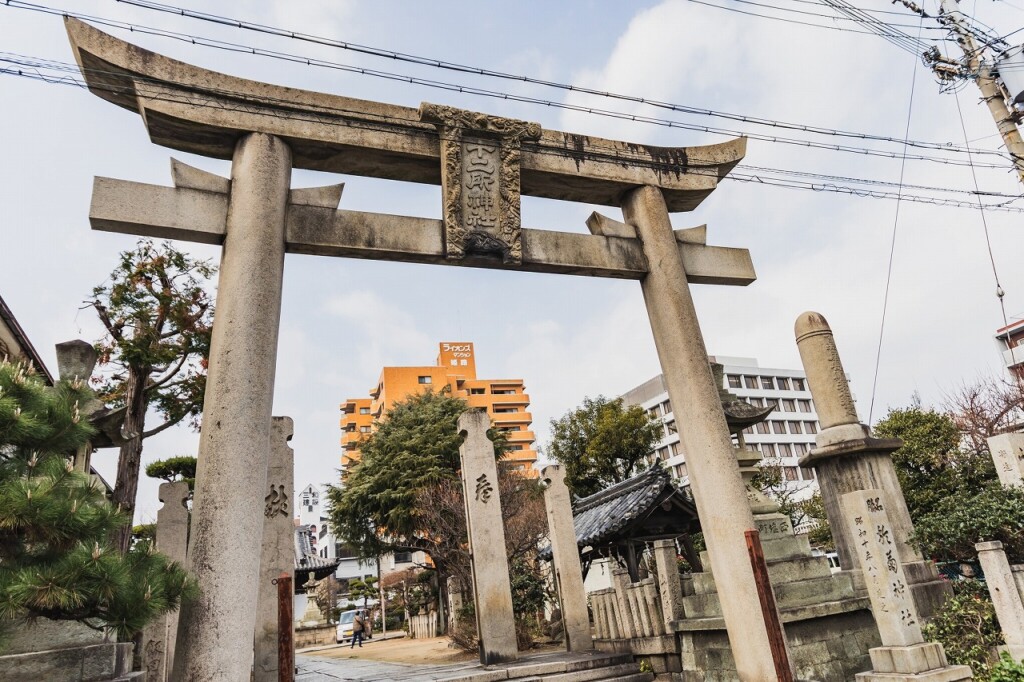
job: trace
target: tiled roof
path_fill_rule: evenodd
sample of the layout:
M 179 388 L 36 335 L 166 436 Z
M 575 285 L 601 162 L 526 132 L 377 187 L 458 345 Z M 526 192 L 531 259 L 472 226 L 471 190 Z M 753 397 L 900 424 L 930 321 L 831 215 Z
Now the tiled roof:
M 644 520 L 653 510 L 656 504 L 661 504 L 671 498 L 674 505 L 683 507 L 681 521 L 683 526 L 689 526 L 697 517 L 695 505 L 672 482 L 669 473 L 656 463 L 649 469 L 636 476 L 576 502 L 573 510 L 576 539 L 579 547 L 603 545 L 615 539 L 617 535 L 633 523 Z M 552 556 L 549 547 L 540 552 L 540 557 L 547 560 Z M 686 511 L 690 511 L 690 519 L 685 519 Z
M 314 571 L 318 572 L 324 569 L 332 569 L 339 564 L 338 559 L 327 559 L 319 556 L 314 549 L 310 540 L 310 525 L 300 525 L 295 528 L 295 570 Z

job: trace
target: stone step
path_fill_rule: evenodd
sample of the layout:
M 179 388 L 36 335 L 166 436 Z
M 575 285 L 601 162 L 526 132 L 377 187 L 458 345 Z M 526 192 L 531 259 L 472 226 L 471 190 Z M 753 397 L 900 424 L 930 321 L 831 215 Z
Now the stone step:
M 634 675 L 648 673 L 639 673 L 639 664 L 631 662 L 606 667 L 602 667 L 543 676 L 537 679 L 547 682 L 608 682 L 612 680 L 631 680 Z
M 773 585 L 809 579 L 828 577 L 832 575 L 827 558 L 823 556 L 803 556 L 799 557 L 767 561 L 770 579 Z
M 852 583 L 847 576 L 830 576 L 773 585 L 776 601 L 780 608 L 784 608 L 814 603 L 833 601 L 854 597 Z
M 630 674 L 630 675 L 608 678 L 604 678 L 599 682 L 650 682 L 656 679 L 654 673 L 638 673 Z
M 717 592 L 703 594 L 698 594 L 682 598 L 684 614 L 686 619 L 699 618 L 706 618 L 721 617 L 722 615 L 719 599 Z
M 523 659 L 510 665 L 492 668 L 483 673 L 475 672 L 468 675 L 451 678 L 451 682 L 490 682 L 494 680 L 516 680 L 520 682 L 535 682 L 541 680 L 547 680 L 558 675 L 569 675 L 594 671 L 601 671 L 627 664 L 633 665 L 633 671 L 639 668 L 633 661 L 632 654 L 596 653 L 582 657 L 574 656 L 569 660 L 552 660 L 546 656 L 533 659 Z M 590 679 L 603 681 L 608 678 L 596 677 Z M 564 682 L 568 682 L 577 678 L 567 677 Z M 499 671 L 503 673 L 500 678 L 495 676 Z

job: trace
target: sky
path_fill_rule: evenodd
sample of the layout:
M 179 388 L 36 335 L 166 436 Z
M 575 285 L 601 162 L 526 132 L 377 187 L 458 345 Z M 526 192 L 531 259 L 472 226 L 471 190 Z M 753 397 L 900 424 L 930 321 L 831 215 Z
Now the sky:
M 223 2 L 215 6 L 221 15 L 325 37 L 567 84 L 761 118 L 904 138 L 923 140 L 998 149 L 995 125 L 970 81 L 955 95 L 941 89 L 917 57 L 877 37 L 743 15 L 684 0 L 620 3 L 594 1 L 493 3 L 297 0 L 289 3 Z M 693 213 L 672 215 L 676 229 L 707 224 L 709 244 L 749 248 L 759 279 L 747 287 L 694 285 L 694 296 L 709 354 L 757 358 L 763 367 L 799 368 L 792 323 L 803 310 L 819 311 L 831 324 L 864 421 L 874 421 L 915 398 L 937 407 L 957 386 L 1002 372 L 992 333 L 1004 324 L 991 263 L 995 262 L 1010 322 L 1024 312 L 1024 271 L 1014 263 L 1024 247 L 1023 215 L 791 189 L 726 179 Z M 660 372 L 637 282 L 291 255 L 286 260 L 274 414 L 294 417 L 295 487 L 336 481 L 340 455 L 339 402 L 368 394 L 384 365 L 430 365 L 441 341 L 473 341 L 481 378 L 524 378 L 541 448 L 548 438 L 549 423 L 590 396 L 620 394 Z M 134 237 L 90 231 L 87 212 L 94 175 L 170 186 L 170 157 L 227 176 L 230 164 L 163 149 L 150 142 L 141 118 L 80 89 L 0 74 L 0 292 L 51 369 L 56 369 L 53 345 L 74 338 L 99 339 L 101 326 L 83 301 L 113 270 L 119 252 L 135 245 Z M 152 35 L 108 29 L 144 47 L 209 69 L 279 84 L 414 107 L 425 101 L 539 122 L 545 128 L 670 147 L 724 142 L 726 136 L 480 96 L 204 47 Z M 56 8 L 357 66 L 643 116 L 859 146 L 867 143 L 679 113 L 579 93 L 452 72 L 198 21 L 116 2 L 51 0 Z M 440 187 L 296 170 L 293 187 L 346 183 L 341 208 L 440 218 Z M 899 182 L 901 160 L 750 140 L 744 165 Z M 73 62 L 60 17 L 0 4 L 0 60 L 16 55 Z M 620 219 L 619 210 L 525 197 L 522 205 L 523 227 L 582 232 L 592 209 Z M 904 183 L 973 189 L 969 167 L 907 160 Z M 1004 36 L 1024 26 L 1024 11 L 1013 3 L 981 1 L 963 8 Z M 182 425 L 145 442 L 143 462 L 196 452 L 198 435 Z M 1008 167 L 975 170 L 981 190 L 1020 195 L 1022 187 Z M 136 520 L 152 521 L 159 506 L 156 482 L 142 477 Z M 110 481 L 116 468 L 116 450 L 101 450 L 93 463 Z M 767 0 L 768 4 L 821 14 L 829 9 L 797 0 Z M 219 247 L 177 243 L 195 257 L 218 261 Z M 910 13 L 883 16 L 917 36 L 919 23 Z M 856 29 L 850 22 L 788 13 L 791 19 Z M 899 8 L 881 0 L 856 0 L 862 8 L 889 11 Z M 926 19 L 920 34 L 927 39 L 945 35 Z M 208 3 L 178 0 L 183 7 L 209 11 Z M 872 147 L 902 154 L 902 145 L 873 143 Z M 939 44 L 948 56 L 960 56 L 949 42 Z M 727 0 L 714 1 L 734 8 L 757 9 Z

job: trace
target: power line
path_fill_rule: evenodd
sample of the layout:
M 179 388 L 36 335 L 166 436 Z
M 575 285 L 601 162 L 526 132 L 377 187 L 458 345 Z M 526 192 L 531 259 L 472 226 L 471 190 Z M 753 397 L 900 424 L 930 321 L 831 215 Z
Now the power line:
M 0 75 L 10 75 L 52 84 L 71 85 L 79 88 L 129 94 L 127 89 L 107 84 L 88 85 L 83 79 L 67 73 L 77 71 L 78 66 L 49 60 L 39 60 L 36 64 L 27 60 L 12 67 L 0 67 Z M 268 97 L 253 97 L 249 98 L 268 107 L 277 107 L 275 111 L 258 110 L 260 114 L 270 115 L 285 120 L 313 121 L 347 127 L 363 127 L 376 130 L 383 128 L 395 134 L 441 136 L 436 129 L 426 129 L 412 133 L 394 125 L 397 120 L 383 115 L 377 122 L 356 123 L 349 120 L 338 121 L 336 117 L 348 112 L 337 110 L 334 121 L 328 107 L 322 112 L 297 112 Z M 853 188 L 839 185 L 823 184 L 773 177 L 763 174 L 738 172 L 734 169 L 725 179 L 777 187 L 843 194 L 863 198 L 889 199 L 897 196 L 891 192 Z M 158 101 L 167 101 L 234 111 L 247 111 L 245 104 L 238 101 L 231 103 L 215 99 L 197 90 L 174 97 L 162 90 L 147 92 L 145 79 L 139 79 L 142 86 L 137 85 L 131 94 Z M 607 160 L 621 162 L 643 162 L 653 168 L 671 170 L 670 164 L 655 162 L 640 157 L 634 158 L 616 148 L 607 147 L 608 154 L 589 154 L 595 160 Z M 948 207 L 976 207 L 973 202 L 905 194 L 902 200 Z M 565 149 L 555 146 L 534 143 L 523 147 L 534 153 L 564 156 Z M 986 205 L 991 210 L 1018 213 L 1024 213 L 1024 209 L 1008 205 L 1011 201 Z M 690 168 L 685 171 L 695 175 L 717 174 L 717 168 Z M 238 97 L 243 94 L 209 89 L 210 93 Z M 41 69 L 57 71 L 59 75 L 45 74 Z M 7 58 L 0 58 L 0 62 L 12 62 Z
M 187 9 L 146 0 L 117 0 L 122 3 L 150 10 L 250 31 L 272 35 L 355 52 L 396 61 L 525 83 L 645 105 L 686 114 L 719 118 L 768 127 L 840 137 L 905 144 L 917 147 L 962 153 L 966 150 L 955 144 L 904 140 L 892 137 L 775 120 L 661 101 L 546 80 L 400 52 L 297 32 L 277 27 Z M 323 60 L 308 60 L 304 57 L 273 52 L 289 59 L 321 66 L 345 66 Z M 136 31 L 140 28 L 161 31 L 169 37 L 196 38 L 190 35 L 127 24 L 119 27 Z M 25 9 L 45 7 L 16 0 L 7 0 L 8 5 Z M 672 127 L 679 127 L 680 123 L 642 117 L 644 122 L 656 121 L 662 124 L 673 123 Z M 604 110 L 578 106 L 575 110 L 604 114 Z M 1003 156 L 1001 152 L 994 150 L 972 150 L 976 153 Z M 552 102 L 531 98 L 531 103 L 553 106 Z M 255 54 L 271 55 L 272 51 L 256 48 Z M 493 93 L 495 97 L 514 98 L 506 93 Z M 744 132 L 724 131 L 729 135 L 750 135 Z M 253 47 L 224 43 L 251 51 Z M 633 115 L 612 112 L 629 118 Z M 703 133 L 715 131 L 700 129 Z M 87 17 L 95 22 L 99 18 Z

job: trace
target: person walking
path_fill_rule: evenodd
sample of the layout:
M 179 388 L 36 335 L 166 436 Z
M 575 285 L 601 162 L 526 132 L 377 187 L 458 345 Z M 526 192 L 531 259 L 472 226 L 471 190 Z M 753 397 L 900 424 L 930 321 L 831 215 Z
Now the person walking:
M 353 622 L 353 633 L 352 642 L 349 648 L 354 648 L 357 640 L 361 649 L 363 645 L 362 642 L 364 638 L 365 626 L 365 620 L 362 614 L 362 611 L 356 611 Z

